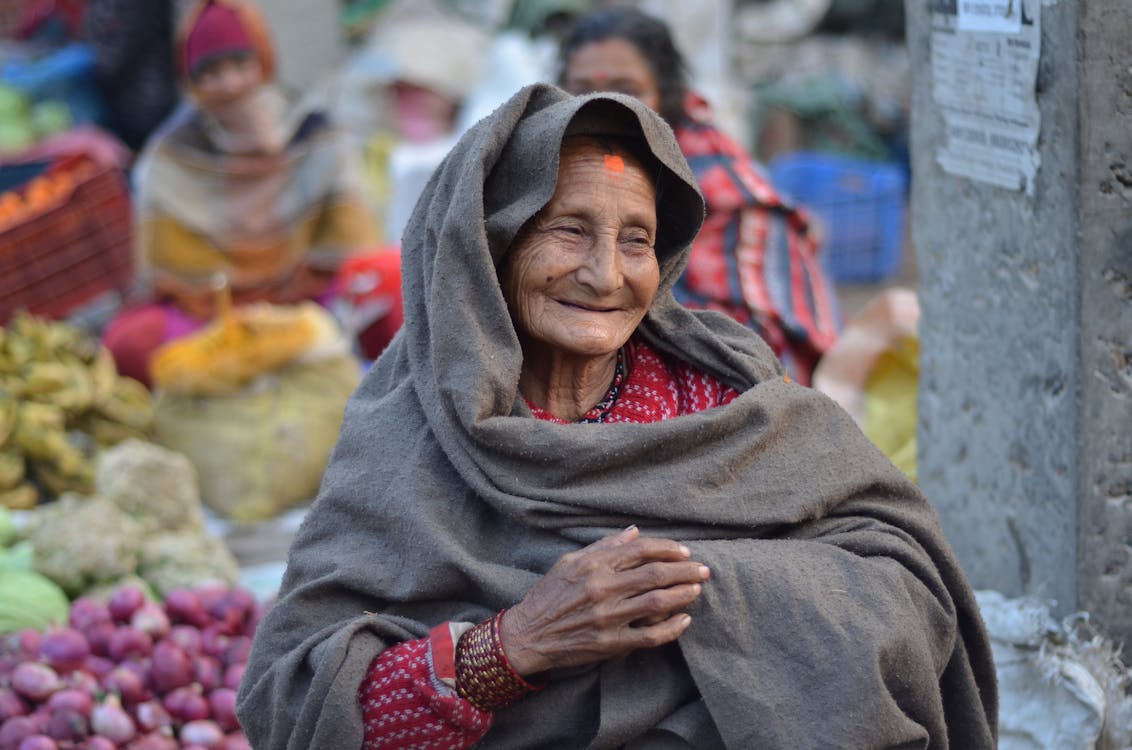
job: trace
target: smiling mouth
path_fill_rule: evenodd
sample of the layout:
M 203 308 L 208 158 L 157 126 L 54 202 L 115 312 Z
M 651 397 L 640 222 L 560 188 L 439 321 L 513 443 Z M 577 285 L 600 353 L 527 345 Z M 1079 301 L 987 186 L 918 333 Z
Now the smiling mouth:
M 588 312 L 605 313 L 617 312 L 620 309 L 616 307 L 602 307 L 567 301 L 560 301 L 558 302 L 564 306 Z

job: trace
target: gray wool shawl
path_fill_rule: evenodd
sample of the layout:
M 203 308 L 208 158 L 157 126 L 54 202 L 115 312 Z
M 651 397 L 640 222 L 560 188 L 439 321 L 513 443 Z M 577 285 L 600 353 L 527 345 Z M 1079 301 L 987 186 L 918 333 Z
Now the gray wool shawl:
M 364 734 L 358 690 L 371 660 L 392 644 L 422 637 L 443 621 L 477 622 L 519 601 L 561 555 L 634 523 L 646 534 L 682 540 L 713 573 L 691 610 L 692 624 L 678 642 L 597 665 L 551 673 L 548 687 L 499 712 L 481 748 L 993 748 L 996 722 L 996 685 L 988 642 L 971 590 L 926 499 L 862 434 L 848 415 L 824 395 L 790 382 L 759 336 L 719 314 L 687 311 L 670 294 L 703 216 L 703 198 L 670 130 L 650 109 L 623 95 L 570 96 L 550 85 L 526 87 L 466 133 L 433 175 L 417 205 L 403 243 L 405 326 L 353 395 L 320 492 L 293 542 L 277 602 L 260 624 L 239 693 L 238 716 L 255 749 L 335 750 L 360 748 Z M 497 280 L 496 267 L 518 230 L 554 193 L 561 138 L 572 132 L 642 134 L 660 165 L 658 253 L 662 286 L 637 334 L 666 356 L 682 359 L 743 392 L 726 406 L 653 424 L 554 424 L 532 418 L 517 388 L 523 353 Z

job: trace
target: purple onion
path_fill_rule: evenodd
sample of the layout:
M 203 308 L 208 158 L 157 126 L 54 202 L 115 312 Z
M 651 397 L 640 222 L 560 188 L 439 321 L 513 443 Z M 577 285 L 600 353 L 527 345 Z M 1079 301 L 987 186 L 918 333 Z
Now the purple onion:
M 86 636 L 90 649 L 91 654 L 96 656 L 105 657 L 109 655 L 110 641 L 120 627 L 110 621 L 105 621 L 92 624 L 81 631 Z
M 93 707 L 92 691 L 85 691 L 73 688 L 65 688 L 51 695 L 45 705 L 51 710 L 71 710 L 88 717 Z M 93 689 L 97 690 L 97 686 Z
M 247 613 L 238 602 L 228 598 L 223 598 L 209 611 L 214 620 L 210 626 L 227 635 L 242 634 L 247 618 Z
M 118 745 L 107 738 L 97 735 L 93 735 L 85 740 L 85 744 L 81 745 L 82 750 L 118 750 Z
M 201 631 L 201 649 L 202 653 L 218 658 L 222 659 L 232 636 L 223 632 L 220 626 L 214 624 L 207 627 Z
M 166 693 L 176 688 L 181 687 L 193 682 L 194 676 L 194 669 L 191 659 L 185 651 L 172 642 L 165 640 L 157 643 L 154 649 L 150 666 L 149 679 L 154 690 L 160 694 Z
M 134 670 L 120 665 L 109 672 L 102 681 L 102 686 L 108 693 L 119 696 L 120 700 L 128 704 L 133 704 L 144 700 L 149 696 L 142 680 Z
M 250 654 L 252 643 L 252 638 L 242 635 L 231 636 L 222 656 L 222 661 L 226 666 L 239 663 L 246 663 Z
M 106 604 L 88 596 L 83 596 L 73 601 L 70 607 L 68 621 L 70 626 L 85 633 L 89 629 L 95 626 L 112 622 L 112 616 Z
M 18 654 L 28 657 L 33 657 L 38 651 L 39 645 L 43 635 L 41 631 L 31 628 L 24 628 L 16 632 L 13 637 L 13 651 Z
M 216 722 L 208 719 L 203 719 L 186 722 L 179 731 L 179 738 L 182 744 L 186 746 L 196 745 L 210 750 L 219 747 L 224 740 L 225 735 Z
M 142 736 L 136 739 L 128 745 L 126 750 L 183 750 L 180 744 L 174 738 L 159 731 L 150 733 Z
M 227 585 L 220 583 L 204 583 L 192 589 L 193 593 L 197 596 L 203 608 L 210 618 L 214 617 L 213 610 L 224 596 L 228 593 L 229 589 Z
M 129 584 L 118 587 L 111 595 L 107 602 L 107 608 L 112 618 L 119 623 L 127 623 L 138 609 L 147 601 L 145 594 L 139 586 Z
M 231 732 L 241 728 L 236 713 L 236 702 L 237 692 L 229 688 L 219 688 L 212 691 L 208 696 L 212 717 L 225 732 Z
M 60 674 L 65 674 L 74 670 L 81 668 L 90 651 L 89 643 L 83 634 L 76 629 L 68 627 L 51 629 L 46 632 L 40 642 L 37 655 Z
M 64 686 L 54 669 L 47 665 L 38 662 L 26 661 L 16 666 L 11 675 L 11 687 L 22 696 L 33 701 L 42 701 Z
M 73 671 L 64 678 L 64 683 L 65 689 L 71 689 L 91 694 L 95 693 L 101 689 L 101 681 L 99 677 L 88 669 L 88 664 L 84 663 L 84 669 Z
M 18 750 L 59 750 L 59 747 L 55 740 L 48 736 L 41 734 L 36 734 L 26 737 L 18 746 Z
M 224 686 L 234 690 L 238 690 L 244 674 L 246 666 L 245 664 L 233 664 L 225 669 L 224 678 Z
M 0 750 L 17 750 L 21 742 L 28 737 L 41 733 L 44 728 L 39 720 L 30 716 L 15 716 L 4 721 L 0 726 Z
M 46 724 L 45 733 L 55 740 L 75 742 L 88 736 L 89 726 L 88 717 L 79 711 L 71 708 L 60 708 L 50 711 Z
M 210 621 L 210 616 L 203 605 L 200 598 L 196 592 L 185 588 L 175 588 L 167 592 L 164 602 L 164 607 L 172 622 L 190 625 L 196 628 L 204 628 Z
M 153 732 L 173 725 L 173 718 L 159 699 L 151 699 L 137 704 L 133 710 L 134 717 L 140 729 L 144 732 Z
M 211 709 L 207 698 L 201 693 L 200 685 L 194 684 L 174 689 L 163 697 L 163 702 L 166 708 L 174 718 L 184 722 L 209 718 Z
M 208 692 L 221 686 L 223 679 L 223 669 L 218 659 L 208 656 L 198 656 L 193 660 L 194 674 L 194 681 L 200 684 L 204 692 Z
M 166 639 L 176 644 L 191 656 L 197 656 L 201 651 L 202 641 L 202 637 L 200 629 L 192 625 L 184 624 L 176 624 L 171 627 L 169 634 Z
M 251 745 L 242 730 L 230 733 L 226 736 L 224 741 L 221 746 L 221 750 L 252 750 Z
M 91 716 L 91 728 L 94 733 L 102 736 L 118 744 L 123 744 L 128 742 L 136 736 L 136 730 L 133 720 L 123 708 L 117 696 L 111 694 L 100 704 L 94 707 Z
M 10 688 L 0 688 L 0 722 L 4 721 L 13 716 L 21 716 L 28 714 L 28 706 L 18 693 Z
M 129 658 L 141 658 L 148 657 L 153 651 L 153 640 L 148 633 L 129 626 L 120 626 L 111 637 L 108 644 L 108 655 L 111 660 L 120 663 Z
M 148 634 L 155 641 L 164 638 L 169 634 L 171 626 L 170 620 L 161 605 L 147 600 L 134 612 L 130 619 L 130 625 L 134 628 Z

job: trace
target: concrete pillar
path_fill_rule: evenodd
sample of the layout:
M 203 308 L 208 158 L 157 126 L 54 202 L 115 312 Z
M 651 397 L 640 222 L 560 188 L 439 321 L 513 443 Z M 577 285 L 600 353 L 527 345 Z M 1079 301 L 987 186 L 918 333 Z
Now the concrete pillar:
M 1132 64 L 1132 5 L 1124 0 L 1041 0 L 1041 53 L 1035 89 L 1042 122 L 1032 194 L 949 173 L 936 160 L 948 137 L 941 106 L 933 92 L 932 11 L 955 9 L 955 0 L 907 0 L 907 29 L 912 68 L 912 234 L 919 269 L 922 316 L 918 444 L 920 485 L 939 508 L 946 530 L 973 584 L 1014 596 L 1030 594 L 1054 601 L 1061 615 L 1085 609 L 1108 635 L 1132 646 Z

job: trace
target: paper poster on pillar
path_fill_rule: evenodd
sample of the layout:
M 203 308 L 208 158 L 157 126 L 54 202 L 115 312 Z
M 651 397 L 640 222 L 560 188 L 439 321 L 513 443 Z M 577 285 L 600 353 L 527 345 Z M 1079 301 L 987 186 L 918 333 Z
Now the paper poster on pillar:
M 928 0 L 932 15 L 931 54 L 934 102 L 943 116 L 947 135 L 936 154 L 936 160 L 947 173 L 1031 194 L 1040 160 L 1037 147 L 1041 118 L 1035 91 L 1041 43 L 1040 0 Z

